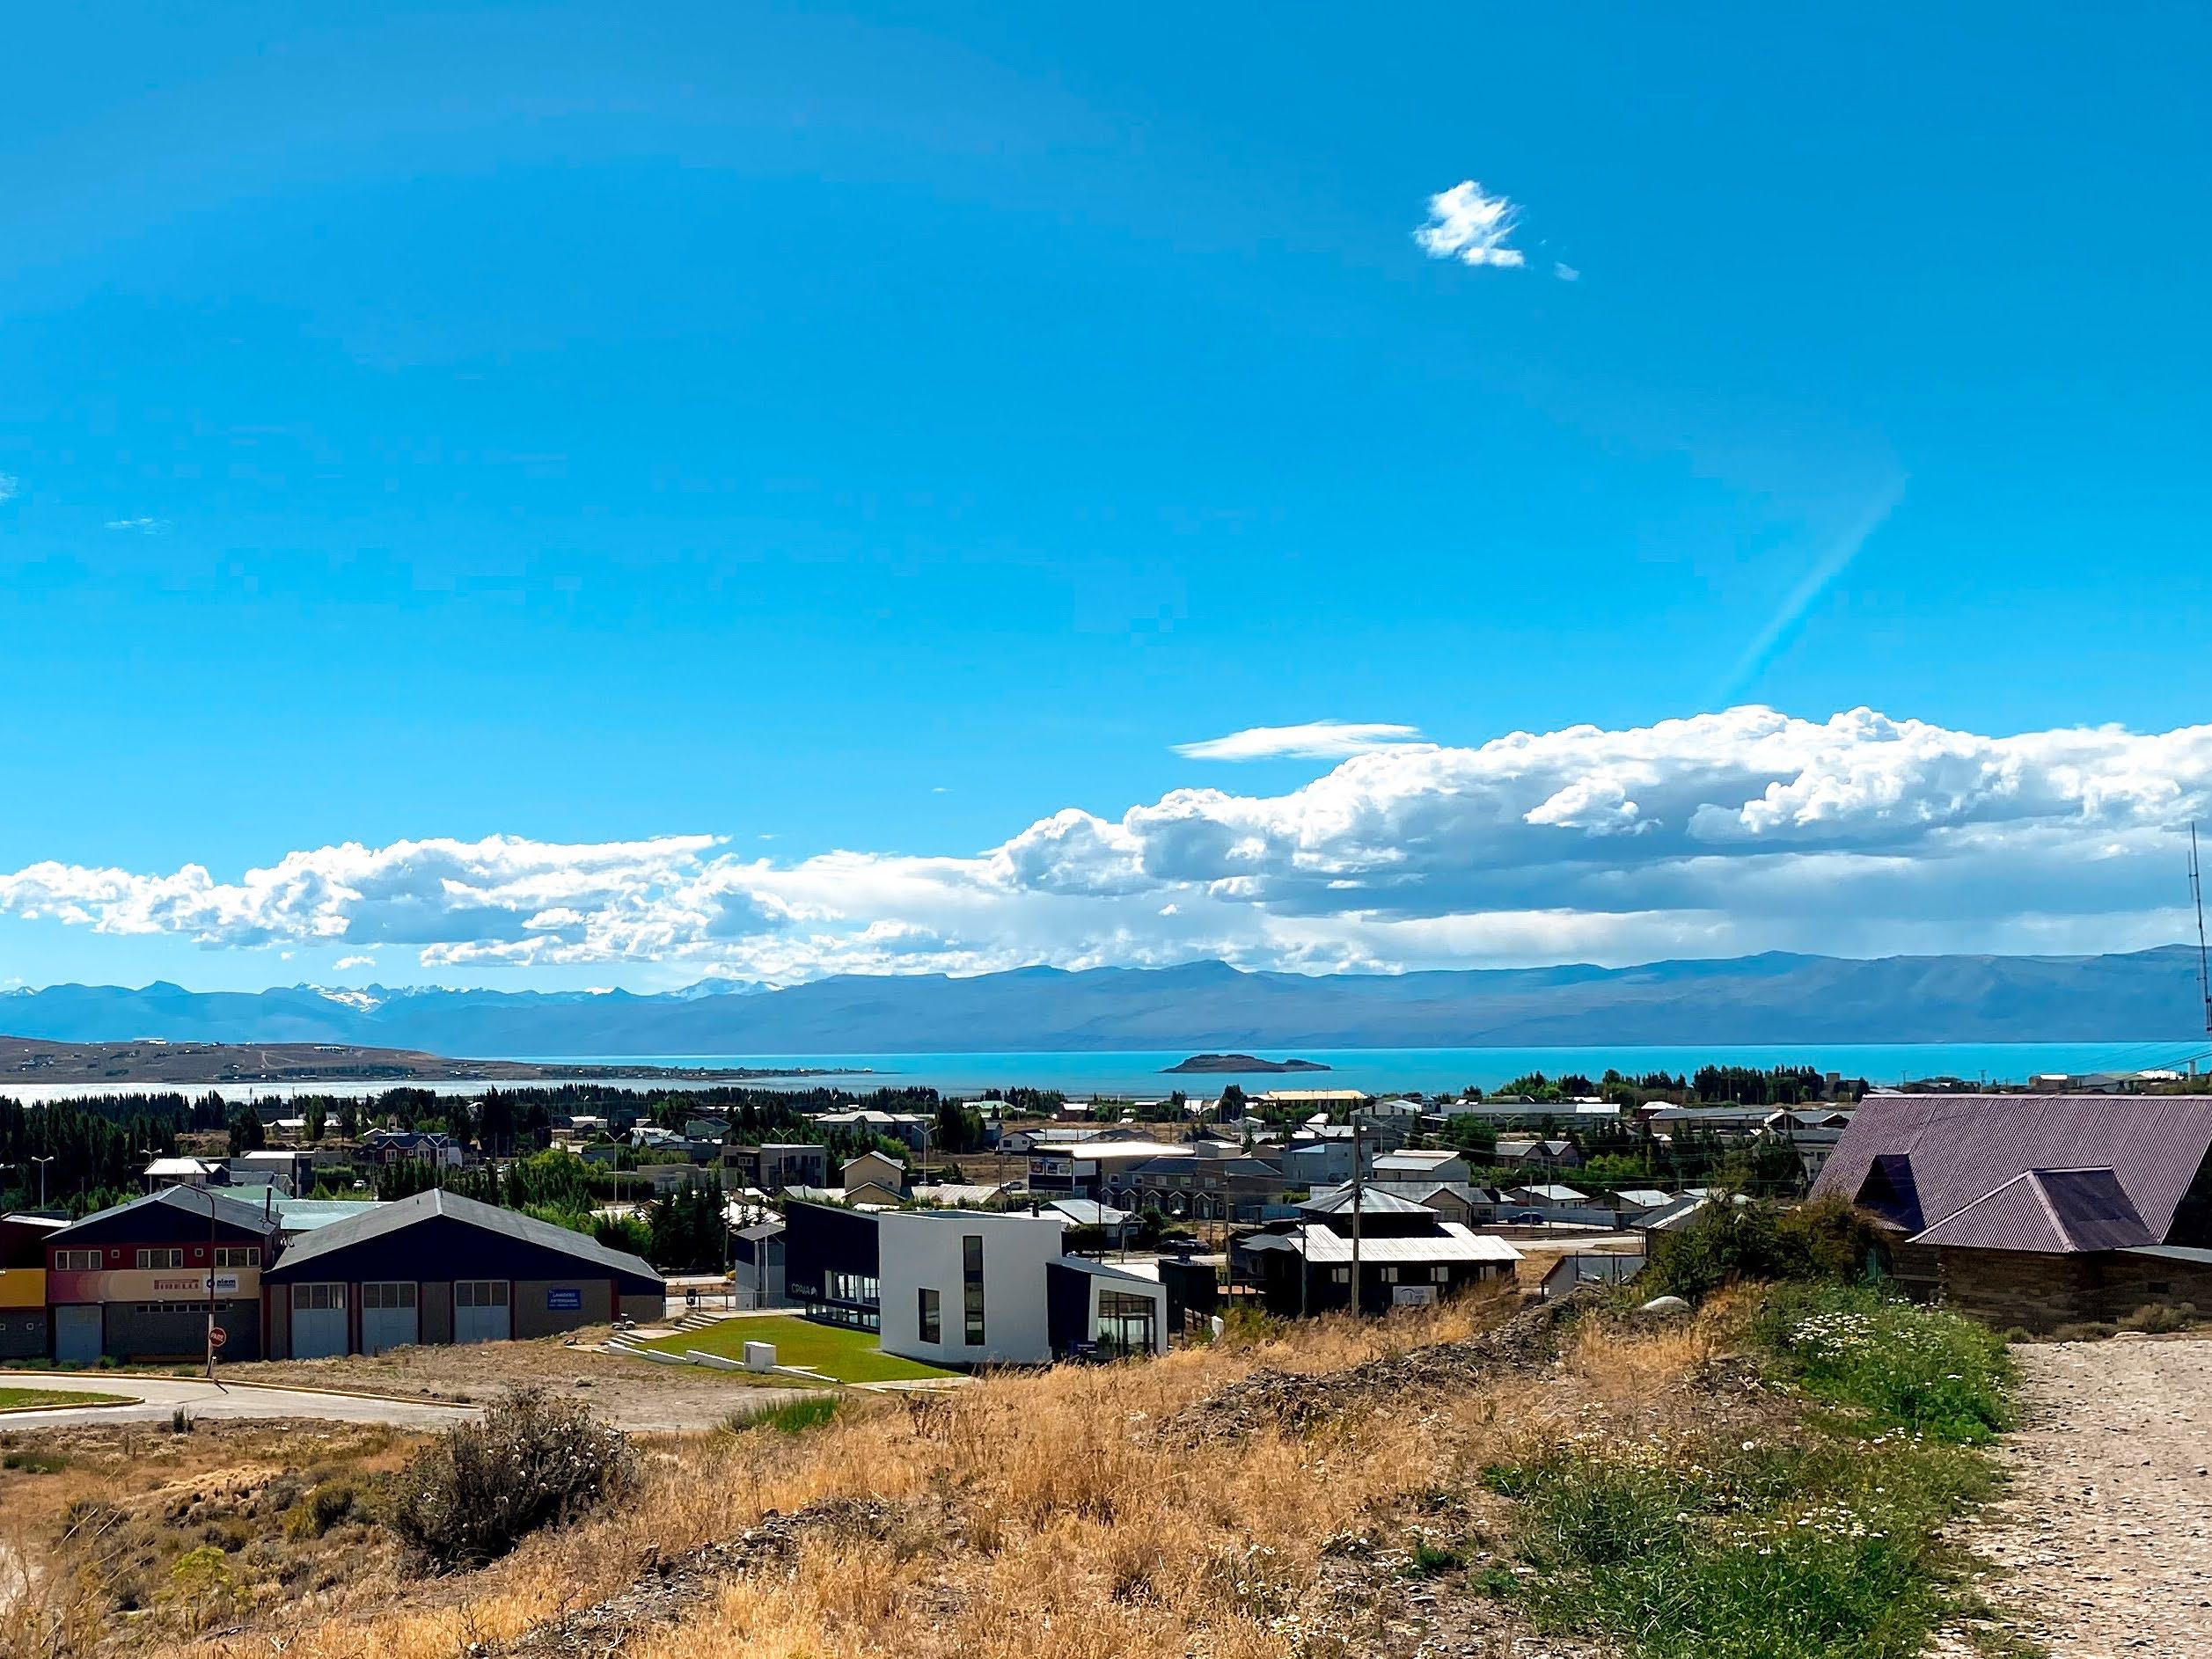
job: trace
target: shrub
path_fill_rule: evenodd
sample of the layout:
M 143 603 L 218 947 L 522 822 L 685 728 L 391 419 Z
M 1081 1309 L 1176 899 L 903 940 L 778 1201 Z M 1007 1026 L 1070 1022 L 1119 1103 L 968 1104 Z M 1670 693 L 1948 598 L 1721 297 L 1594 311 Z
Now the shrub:
M 633 1492 L 640 1477 L 636 1455 L 623 1434 L 594 1420 L 581 1403 L 556 1400 L 540 1391 L 523 1390 L 490 1407 L 482 1421 L 449 1429 L 399 1472 L 387 1513 L 388 1524 L 416 1559 L 439 1571 L 484 1564 L 508 1553 L 532 1531 L 565 1522 L 586 1508 Z
M 2197 1312 L 2194 1305 L 2186 1302 L 2176 1305 L 2152 1303 L 2135 1309 L 2119 1321 L 2120 1328 L 2127 1331 L 2153 1334 L 2168 1334 L 2186 1330 L 2196 1320 Z
M 1634 1283 L 1640 1299 L 1670 1293 L 1696 1301 L 1725 1285 L 1744 1279 L 1850 1282 L 1885 1270 L 1887 1244 L 1867 1217 L 1837 1198 L 1826 1198 L 1790 1209 L 1766 1202 L 1739 1203 L 1724 1195 L 1697 1212 L 1686 1225 L 1654 1236 L 1649 1264 Z
M 352 1481 L 333 1480 L 311 1488 L 286 1518 L 286 1533 L 296 1538 L 319 1538 L 340 1523 L 366 1513 L 367 1507 L 358 1488 Z

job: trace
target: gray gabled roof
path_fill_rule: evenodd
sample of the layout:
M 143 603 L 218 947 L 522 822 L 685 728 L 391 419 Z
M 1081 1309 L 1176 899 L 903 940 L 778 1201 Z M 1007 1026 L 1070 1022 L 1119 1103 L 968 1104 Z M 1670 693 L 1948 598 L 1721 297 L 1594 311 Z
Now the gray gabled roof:
M 330 1224 L 304 1236 L 286 1248 L 267 1277 L 282 1281 L 319 1259 L 365 1241 L 383 1238 L 431 1218 L 443 1217 L 529 1245 L 565 1253 L 612 1272 L 660 1282 L 663 1276 L 640 1257 L 604 1246 L 590 1236 L 524 1214 L 433 1188 L 399 1201 L 376 1205 L 370 1214 Z M 455 1277 L 468 1277 L 466 1261 L 455 1261 Z
M 56 1240 L 65 1241 L 65 1234 L 151 1207 L 170 1208 L 206 1220 L 212 1202 L 216 1219 L 239 1229 L 265 1233 L 274 1229 L 274 1217 L 264 1215 L 260 1204 L 242 1202 L 206 1188 L 172 1186 L 88 1215 L 51 1236 Z
M 1365 1185 L 1358 1194 L 1358 1210 L 1362 1214 L 1406 1214 L 1427 1216 L 1432 1213 L 1424 1205 Z M 1354 1205 L 1353 1188 L 1348 1184 L 1313 1196 L 1297 1207 L 1302 1212 L 1313 1215 L 1351 1214 Z

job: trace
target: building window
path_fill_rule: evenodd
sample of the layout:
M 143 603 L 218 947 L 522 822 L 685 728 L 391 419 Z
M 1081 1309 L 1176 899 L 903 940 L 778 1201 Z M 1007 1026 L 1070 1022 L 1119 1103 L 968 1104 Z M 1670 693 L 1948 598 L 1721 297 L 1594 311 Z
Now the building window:
M 260 1248 L 253 1246 L 217 1246 L 215 1254 L 215 1265 L 218 1268 L 257 1268 L 260 1264 Z
M 963 1287 L 964 1338 L 967 1346 L 982 1347 L 985 1343 L 985 1288 L 983 1260 L 984 1240 L 979 1235 L 964 1235 L 963 1240 Z
M 140 1248 L 136 1252 L 136 1266 L 141 1269 L 156 1269 L 183 1267 L 186 1263 L 186 1253 L 182 1247 Z
M 1151 1353 L 1156 1346 L 1156 1306 L 1151 1297 L 1103 1290 L 1100 1292 L 1097 1339 L 1102 1345 L 1124 1354 Z
M 364 1310 L 410 1309 L 416 1305 L 417 1285 L 411 1283 L 364 1283 L 362 1288 L 362 1305 Z
M 508 1283 L 503 1281 L 456 1281 L 455 1285 L 455 1304 L 459 1308 L 485 1308 L 503 1307 L 508 1305 Z
M 939 1291 L 929 1288 L 921 1288 L 918 1290 L 919 1341 L 930 1344 L 940 1344 L 941 1341 L 941 1299 Z
M 1349 1284 L 1351 1278 L 1351 1271 L 1349 1267 L 1336 1267 L 1331 1271 L 1332 1282 L 1340 1284 Z
M 1431 1268 L 1431 1276 L 1432 1283 L 1444 1283 L 1448 1282 L 1449 1270 L 1447 1266 L 1437 1265 Z
M 291 1305 L 295 1312 L 342 1310 L 346 1306 L 345 1286 L 341 1283 L 298 1283 L 293 1286 Z
M 1386 1283 L 1395 1283 L 1399 1275 L 1397 1268 L 1394 1266 L 1385 1266 L 1381 1268 L 1381 1281 Z
M 55 1270 L 59 1272 L 94 1272 L 101 1270 L 102 1263 L 101 1253 L 98 1248 L 87 1249 L 61 1249 L 55 1253 Z

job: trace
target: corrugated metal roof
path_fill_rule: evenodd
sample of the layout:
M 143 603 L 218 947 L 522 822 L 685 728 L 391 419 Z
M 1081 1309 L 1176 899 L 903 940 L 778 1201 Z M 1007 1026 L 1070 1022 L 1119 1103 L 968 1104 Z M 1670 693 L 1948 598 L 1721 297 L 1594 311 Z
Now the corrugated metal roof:
M 288 1231 L 306 1231 L 364 1215 L 377 1207 L 376 1201 L 357 1201 L 278 1198 L 274 1201 L 276 1217 L 282 1229 Z
M 1436 1235 L 1417 1238 L 1364 1239 L 1359 1253 L 1363 1263 L 1427 1263 L 1452 1261 L 1513 1262 L 1521 1260 L 1521 1253 L 1503 1239 L 1476 1234 L 1461 1224 L 1445 1223 Z M 1306 1237 L 1295 1231 L 1282 1236 L 1311 1262 L 1333 1265 L 1351 1261 L 1353 1240 L 1331 1230 L 1314 1229 Z
M 270 1274 L 271 1278 L 290 1277 L 299 1268 L 329 1254 L 442 1216 L 521 1242 L 590 1261 L 609 1270 L 658 1281 L 662 1276 L 640 1257 L 607 1247 L 590 1237 L 538 1218 L 433 1188 L 399 1201 L 375 1205 L 371 1213 L 334 1223 L 308 1233 L 287 1247 Z M 468 1276 L 465 1260 L 454 1262 L 456 1277 Z
M 1878 1158 L 1905 1158 L 1922 1217 L 1947 1217 L 2030 1171 L 2108 1167 L 2156 1242 L 2170 1231 L 2176 1209 L 2212 1147 L 2212 1099 L 2198 1096 L 1916 1095 L 1870 1096 L 1859 1108 L 1816 1179 L 1813 1192 L 1857 1201 Z
M 1359 1191 L 1358 1208 L 1361 1214 L 1403 1214 L 1422 1215 L 1430 1213 L 1423 1204 L 1367 1187 Z M 1312 1215 L 1351 1214 L 1353 1209 L 1352 1189 L 1348 1184 L 1313 1196 L 1297 1207 L 1303 1212 Z
M 2089 1169 L 2028 1171 L 1939 1221 L 1918 1235 L 1912 1242 L 1949 1246 L 2062 1253 L 2131 1248 L 2157 1242 L 2108 1167 Z
M 86 1216 L 53 1235 L 56 1240 L 76 1229 L 154 1206 L 172 1208 L 204 1219 L 209 1217 L 210 1202 L 215 1206 L 214 1214 L 221 1222 L 240 1229 L 266 1233 L 272 1226 L 272 1217 L 265 1216 L 260 1203 L 245 1203 L 206 1188 L 169 1186 L 153 1193 Z

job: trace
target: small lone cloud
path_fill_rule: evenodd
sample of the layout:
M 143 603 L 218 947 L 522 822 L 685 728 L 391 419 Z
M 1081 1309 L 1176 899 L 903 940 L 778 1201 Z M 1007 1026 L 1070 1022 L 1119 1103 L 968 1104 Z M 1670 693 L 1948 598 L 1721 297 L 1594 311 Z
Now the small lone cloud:
M 377 965 L 374 956 L 356 954 L 340 958 L 334 964 L 335 971 L 345 971 L 362 968 L 373 968 Z
M 1429 220 L 1413 232 L 1416 241 L 1432 259 L 1455 259 L 1468 266 L 1521 267 L 1526 263 L 1522 251 L 1505 245 L 1520 220 L 1520 209 L 1503 195 L 1486 195 L 1478 183 L 1470 179 L 1428 199 Z
M 165 522 L 149 516 L 139 516 L 106 521 L 103 528 L 110 531 L 128 532 L 150 535 L 158 533 L 165 528 Z
M 0 502 L 4 502 L 13 498 L 19 492 L 19 479 L 13 474 L 0 473 Z
M 1175 752 L 1187 758 L 1239 762 L 1278 758 L 1335 759 L 1420 741 L 1418 727 L 1395 723 L 1351 722 L 1327 720 L 1295 725 L 1249 728 L 1220 737 L 1173 745 Z
M 1554 274 L 1560 281 L 1575 282 L 1580 280 L 1581 273 L 1578 268 L 1563 262 L 1554 262 Z

